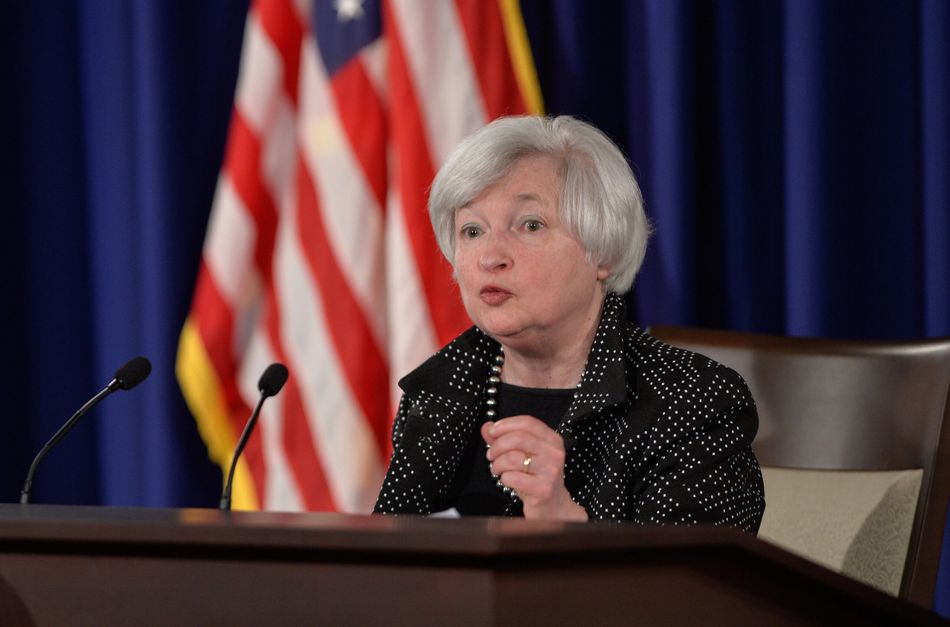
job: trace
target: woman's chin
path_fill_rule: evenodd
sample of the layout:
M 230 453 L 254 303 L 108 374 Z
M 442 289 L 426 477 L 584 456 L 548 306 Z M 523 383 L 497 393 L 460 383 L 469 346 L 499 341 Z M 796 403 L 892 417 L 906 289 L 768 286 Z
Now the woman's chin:
M 507 350 L 527 351 L 534 352 L 538 348 L 534 345 L 539 342 L 539 338 L 528 330 L 523 327 L 503 327 L 488 331 L 489 335 L 501 344 Z
M 479 325 L 481 329 L 493 338 L 503 344 L 507 344 L 510 341 L 516 341 L 523 333 L 523 327 L 511 324 L 503 324 L 487 322 L 483 325 Z

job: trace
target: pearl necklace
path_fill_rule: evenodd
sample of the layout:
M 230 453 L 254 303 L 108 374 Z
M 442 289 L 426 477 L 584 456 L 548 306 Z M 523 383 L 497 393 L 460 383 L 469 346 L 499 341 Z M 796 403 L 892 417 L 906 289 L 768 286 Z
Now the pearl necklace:
M 501 370 L 505 360 L 503 348 L 499 354 L 494 358 L 495 364 L 491 366 L 491 374 L 488 379 L 488 383 L 486 391 L 487 398 L 486 403 L 486 416 L 488 420 L 493 421 L 496 415 L 496 411 L 497 401 L 496 396 L 498 391 L 497 387 L 500 383 Z
M 503 347 L 494 359 L 494 363 L 491 367 L 491 373 L 487 380 L 486 393 L 486 417 L 488 421 L 495 421 L 496 414 L 498 386 L 501 381 L 501 371 L 505 360 Z M 492 477 L 496 480 L 496 486 L 513 499 L 518 499 L 517 494 L 509 487 L 504 485 L 501 481 L 499 475 L 492 473 Z

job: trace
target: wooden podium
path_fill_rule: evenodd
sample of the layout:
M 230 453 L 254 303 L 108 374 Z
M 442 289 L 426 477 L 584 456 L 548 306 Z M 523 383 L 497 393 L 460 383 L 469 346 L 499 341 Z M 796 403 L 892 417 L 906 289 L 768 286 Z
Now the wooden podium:
M 246 512 L 226 513 L 202 509 L 158 510 L 0 504 L 0 625 L 390 625 L 600 625 L 906 625 L 949 624 L 930 612 L 888 596 L 735 530 L 712 528 L 650 528 L 604 523 L 575 524 L 504 519 L 444 519 Z

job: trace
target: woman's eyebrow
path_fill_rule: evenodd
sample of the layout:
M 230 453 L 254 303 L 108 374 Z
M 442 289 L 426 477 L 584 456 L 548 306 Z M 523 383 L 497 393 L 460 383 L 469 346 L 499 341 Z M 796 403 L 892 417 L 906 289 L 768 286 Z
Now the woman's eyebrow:
M 534 192 L 523 192 L 515 195 L 514 200 L 520 203 L 525 203 L 533 201 L 543 205 L 547 204 L 543 198 L 538 194 Z

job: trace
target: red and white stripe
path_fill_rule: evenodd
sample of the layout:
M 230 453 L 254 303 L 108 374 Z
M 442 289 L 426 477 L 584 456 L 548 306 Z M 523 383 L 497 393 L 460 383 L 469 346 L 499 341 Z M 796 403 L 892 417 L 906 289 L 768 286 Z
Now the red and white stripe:
M 228 147 L 213 208 L 191 315 L 220 383 L 232 429 L 239 432 L 258 397 L 256 378 L 273 360 L 286 363 L 292 376 L 279 396 L 269 401 L 245 453 L 260 507 L 275 510 L 331 510 L 366 512 L 371 509 L 388 461 L 391 418 L 397 400 L 395 382 L 469 324 L 451 277 L 451 268 L 438 252 L 425 209 L 427 189 L 438 167 L 457 142 L 497 115 L 525 111 L 505 49 L 500 12 L 496 3 L 473 0 L 421 4 L 411 0 L 392 0 L 383 2 L 383 36 L 329 78 L 310 27 L 307 3 L 301 0 L 256 0 L 249 14 Z

